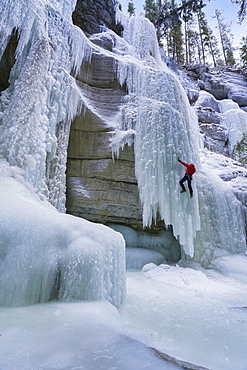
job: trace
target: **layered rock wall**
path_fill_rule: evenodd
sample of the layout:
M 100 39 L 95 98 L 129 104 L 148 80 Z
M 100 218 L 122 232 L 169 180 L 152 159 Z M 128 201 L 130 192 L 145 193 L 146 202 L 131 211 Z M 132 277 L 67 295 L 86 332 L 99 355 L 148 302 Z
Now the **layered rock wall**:
M 112 132 L 117 121 L 120 107 L 126 94 L 125 88 L 120 86 L 117 79 L 115 60 L 109 56 L 103 57 L 95 52 L 89 64 L 85 62 L 78 79 L 78 85 L 87 101 L 87 108 L 72 122 L 68 152 L 67 183 L 67 209 L 69 213 L 96 222 L 105 223 L 119 223 L 131 226 L 136 229 L 142 229 L 142 212 L 139 201 L 137 183 L 134 170 L 134 154 L 133 147 L 126 146 L 120 153 L 118 160 L 113 160 L 111 145 Z M 93 37 L 93 41 L 98 45 L 102 43 L 103 48 L 109 47 L 109 41 L 103 34 L 97 38 Z
M 118 226 L 126 228 L 130 227 L 129 234 L 134 236 L 135 241 L 133 246 L 132 241 L 128 242 L 129 237 L 126 237 L 126 245 L 130 247 L 143 247 L 150 248 L 150 238 L 157 238 L 157 242 L 152 243 L 152 248 L 160 251 L 166 260 L 175 261 L 180 260 L 180 245 L 173 235 L 171 228 L 166 230 L 163 221 L 156 220 L 156 224 L 143 231 L 142 208 L 139 198 L 137 181 L 135 177 L 135 166 L 134 147 L 126 145 L 120 152 L 118 159 L 113 158 L 111 143 L 113 133 L 122 118 L 120 112 L 127 93 L 126 87 L 118 83 L 116 59 L 109 53 L 97 53 L 95 50 L 90 61 L 84 63 L 78 78 L 78 85 L 85 100 L 85 109 L 72 123 L 68 150 L 67 173 L 67 212 L 94 222 L 106 224 L 118 230 Z M 96 33 L 89 35 L 93 32 L 99 32 L 98 28 L 91 27 L 93 22 L 89 21 L 88 25 L 85 24 L 81 27 L 93 43 L 103 49 L 113 51 L 115 44 L 115 36 L 107 32 Z M 78 8 L 84 6 L 84 1 L 77 5 L 77 14 L 79 17 Z M 93 15 L 97 22 L 97 11 Z M 110 29 L 114 30 L 115 26 L 111 25 Z M 142 241 L 137 243 L 137 239 Z

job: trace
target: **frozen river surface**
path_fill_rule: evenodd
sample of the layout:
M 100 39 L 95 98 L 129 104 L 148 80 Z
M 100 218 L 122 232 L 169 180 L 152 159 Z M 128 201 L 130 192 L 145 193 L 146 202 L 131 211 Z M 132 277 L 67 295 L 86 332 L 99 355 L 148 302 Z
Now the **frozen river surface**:
M 162 265 L 158 267 L 153 264 L 145 265 L 142 271 L 127 271 L 127 298 L 119 313 L 110 303 L 104 301 L 67 303 L 55 302 L 16 308 L 0 308 L 0 370 L 73 369 L 93 370 L 104 369 L 130 370 L 149 369 L 179 369 L 176 365 L 168 363 L 154 354 L 150 347 L 154 347 L 178 359 L 202 366 L 212 370 L 247 370 L 247 290 L 246 257 L 241 256 L 219 258 L 214 267 L 219 271 L 211 269 L 204 270 L 199 265 L 175 266 Z

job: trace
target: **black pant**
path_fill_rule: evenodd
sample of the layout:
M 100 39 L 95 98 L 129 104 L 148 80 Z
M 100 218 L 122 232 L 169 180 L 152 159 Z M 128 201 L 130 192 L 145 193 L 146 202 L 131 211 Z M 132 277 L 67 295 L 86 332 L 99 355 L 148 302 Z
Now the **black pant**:
M 179 183 L 183 190 L 186 190 L 185 187 L 183 183 L 186 181 L 188 182 L 188 186 L 190 193 L 191 196 L 193 196 L 193 190 L 191 186 L 192 177 L 193 176 L 189 174 L 185 174 L 185 176 L 181 179 Z

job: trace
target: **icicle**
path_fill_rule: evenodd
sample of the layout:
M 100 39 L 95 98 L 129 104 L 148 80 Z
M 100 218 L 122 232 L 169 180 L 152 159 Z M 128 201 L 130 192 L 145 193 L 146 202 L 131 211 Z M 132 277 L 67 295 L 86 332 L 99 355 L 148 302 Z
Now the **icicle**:
M 116 154 L 126 140 L 127 132 L 135 131 L 134 139 L 135 157 L 135 171 L 138 183 L 140 198 L 143 208 L 143 226 L 150 226 L 156 219 L 157 211 L 168 226 L 173 224 L 173 232 L 188 255 L 193 256 L 193 242 L 197 232 L 200 228 L 199 210 L 197 197 L 196 184 L 194 184 L 195 191 L 193 200 L 180 196 L 179 179 L 182 175 L 183 170 L 177 160 L 176 153 L 186 160 L 195 164 L 199 170 L 200 164 L 197 154 L 199 147 L 199 137 L 197 124 L 195 116 L 187 101 L 185 94 L 178 81 L 161 61 L 156 40 L 155 30 L 149 21 L 142 17 L 132 17 L 124 34 L 125 39 L 134 46 L 133 57 L 139 58 L 137 63 L 120 61 L 118 71 L 120 83 L 126 82 L 130 97 L 122 107 L 122 125 L 121 129 L 126 130 L 126 135 L 121 136 L 119 132 L 115 136 L 120 140 L 115 140 L 114 147 Z M 142 39 L 145 34 L 145 45 Z
M 85 100 L 81 95 L 74 78 L 81 68 L 82 61 L 90 58 L 93 47 L 81 30 L 71 23 L 71 14 L 76 0 L 24 0 L 20 1 L 2 0 L 0 4 L 0 20 L 1 52 L 3 53 L 13 32 L 18 32 L 18 45 L 16 51 L 16 60 L 10 74 L 9 87 L 0 94 L 0 151 L 1 155 L 0 172 L 1 200 L 0 215 L 1 223 L 0 232 L 1 254 L 0 305 L 16 306 L 46 302 L 53 299 L 70 300 L 107 300 L 118 307 L 124 299 L 125 291 L 125 245 L 122 236 L 102 225 L 97 225 L 75 217 L 58 212 L 65 210 L 65 175 L 67 156 L 67 148 L 71 121 L 81 110 Z M 57 210 L 50 205 L 56 206 Z
M 1 47 L 2 54 L 13 31 L 17 29 L 18 37 L 18 43 L 16 51 L 16 61 L 11 71 L 9 88 L 2 93 L 0 104 L 2 108 L 2 126 L 0 127 L 2 139 L 1 152 L 9 161 L 13 165 L 17 165 L 25 169 L 26 179 L 32 183 L 40 195 L 44 194 L 50 202 L 56 206 L 60 211 L 65 211 L 65 175 L 67 155 L 67 147 L 71 121 L 84 105 L 73 76 L 78 74 L 83 60 L 90 59 L 92 50 L 90 43 L 80 29 L 72 24 L 71 15 L 76 1 L 44 1 L 38 0 L 32 1 L 28 0 L 17 2 L 3 0 L 0 5 L 1 18 L 0 23 Z M 26 82 L 29 88 L 24 87 Z

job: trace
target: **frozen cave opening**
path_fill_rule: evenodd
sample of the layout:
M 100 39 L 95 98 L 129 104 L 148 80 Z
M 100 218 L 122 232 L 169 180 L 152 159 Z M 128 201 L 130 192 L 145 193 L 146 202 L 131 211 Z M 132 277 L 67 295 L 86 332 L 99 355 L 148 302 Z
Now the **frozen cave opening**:
M 128 226 L 117 224 L 108 224 L 108 226 L 121 233 L 124 238 L 126 245 L 126 270 L 135 269 L 142 269 L 143 266 L 149 263 L 153 263 L 157 265 L 162 263 L 171 264 L 178 262 L 181 258 L 181 247 L 179 243 L 173 235 L 171 226 L 163 230 L 153 230 L 150 232 L 143 230 L 135 230 Z

